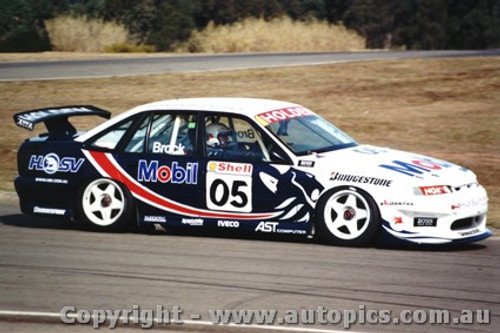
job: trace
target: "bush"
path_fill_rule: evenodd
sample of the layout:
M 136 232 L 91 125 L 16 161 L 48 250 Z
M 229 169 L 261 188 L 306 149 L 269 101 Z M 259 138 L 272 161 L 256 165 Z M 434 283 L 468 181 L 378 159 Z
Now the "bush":
M 365 39 L 353 31 L 346 29 L 342 24 L 332 25 L 325 21 L 320 21 L 313 19 L 306 22 L 293 20 L 286 16 L 267 21 L 262 19 L 251 18 L 229 25 L 216 25 L 210 22 L 204 30 L 194 32 L 192 36 L 187 42 L 180 44 L 176 47 L 176 52 L 206 52 L 211 53 L 234 52 L 268 52 L 335 51 L 346 51 L 361 50 L 365 48 Z
M 65 15 L 57 17 L 51 20 L 45 21 L 46 27 L 52 47 L 53 51 L 97 52 L 102 52 L 111 45 L 116 44 L 124 44 L 130 41 L 128 30 L 123 25 L 112 22 L 108 22 L 98 19 L 89 19 L 85 17 L 74 17 Z

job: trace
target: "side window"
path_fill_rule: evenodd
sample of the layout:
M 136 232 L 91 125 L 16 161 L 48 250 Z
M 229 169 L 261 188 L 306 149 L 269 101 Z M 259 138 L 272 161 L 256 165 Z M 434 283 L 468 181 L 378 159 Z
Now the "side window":
M 129 129 L 133 122 L 133 120 L 130 120 L 114 126 L 96 139 L 90 144 L 91 147 L 100 148 L 114 149 L 117 145 L 128 129 Z
M 136 153 L 142 153 L 144 152 L 144 148 L 146 136 L 147 131 L 150 119 L 149 115 L 148 117 L 145 117 L 145 118 L 137 129 L 128 143 L 124 150 L 125 152 Z
M 193 156 L 194 152 L 194 146 L 196 134 L 196 118 L 194 114 L 184 113 L 180 114 L 166 113 L 159 113 L 154 115 L 152 119 L 148 147 L 148 153 L 175 155 Z
M 270 153 L 273 147 L 273 143 L 263 138 L 258 130 L 246 119 L 239 117 L 211 115 L 205 117 L 205 138 L 206 140 L 205 151 L 207 158 L 218 158 L 237 161 L 247 161 L 254 162 L 258 161 L 273 162 Z

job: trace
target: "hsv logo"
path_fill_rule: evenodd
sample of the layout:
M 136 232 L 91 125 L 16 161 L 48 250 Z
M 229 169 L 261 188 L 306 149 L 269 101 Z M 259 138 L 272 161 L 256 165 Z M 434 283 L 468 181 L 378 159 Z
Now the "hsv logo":
M 44 156 L 36 155 L 32 155 L 29 162 L 28 169 L 31 170 L 39 170 L 51 175 L 57 172 L 67 172 L 76 173 L 84 162 L 83 158 L 78 159 L 71 157 L 66 157 L 60 158 L 56 153 L 50 153 Z
M 440 185 L 438 186 L 431 186 L 419 187 L 423 195 L 428 196 L 433 195 L 437 195 L 446 194 L 450 192 L 448 187 L 446 186 Z
M 169 182 L 173 184 L 197 184 L 198 167 L 198 163 L 186 163 L 186 167 L 179 166 L 177 162 L 172 162 L 171 166 L 159 165 L 159 162 L 154 160 L 149 162 L 145 160 L 139 160 L 138 167 L 138 173 L 137 180 L 145 182 L 158 182 L 165 183 Z
M 394 164 L 383 164 L 378 166 L 384 168 L 404 174 L 410 176 L 415 176 L 423 174 L 425 172 L 435 171 L 440 170 L 444 168 L 448 168 L 452 166 L 452 164 L 443 161 L 426 158 L 421 158 L 410 161 L 412 162 L 406 162 L 395 160 L 391 162 Z
M 294 118 L 302 117 L 315 114 L 313 112 L 301 106 L 297 106 L 295 107 L 291 107 L 270 111 L 262 113 L 256 116 L 256 118 L 262 125 L 266 126 L 270 124 Z
M 207 164 L 207 171 L 213 171 L 219 173 L 235 175 L 244 175 L 251 176 L 253 168 L 252 164 L 235 163 L 221 162 L 214 162 L 212 161 Z

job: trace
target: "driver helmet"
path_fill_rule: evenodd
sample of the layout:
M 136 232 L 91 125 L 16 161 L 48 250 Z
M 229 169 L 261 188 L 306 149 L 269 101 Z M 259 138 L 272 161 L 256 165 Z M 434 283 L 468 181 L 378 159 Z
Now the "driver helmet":
M 225 148 L 231 141 L 231 135 L 233 131 L 225 125 L 220 123 L 214 123 L 206 127 L 207 145 L 210 147 L 220 147 Z

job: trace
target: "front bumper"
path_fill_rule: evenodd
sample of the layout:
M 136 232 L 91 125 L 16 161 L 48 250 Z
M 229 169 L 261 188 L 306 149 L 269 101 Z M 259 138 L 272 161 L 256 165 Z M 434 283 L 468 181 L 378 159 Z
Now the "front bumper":
M 488 199 L 485 189 L 481 186 L 474 186 L 462 191 L 442 195 L 428 196 L 415 195 L 406 200 L 384 200 L 379 207 L 382 219 L 382 228 L 389 235 L 399 240 L 421 244 L 441 244 L 473 242 L 485 239 L 493 234 L 486 226 L 488 205 Z

